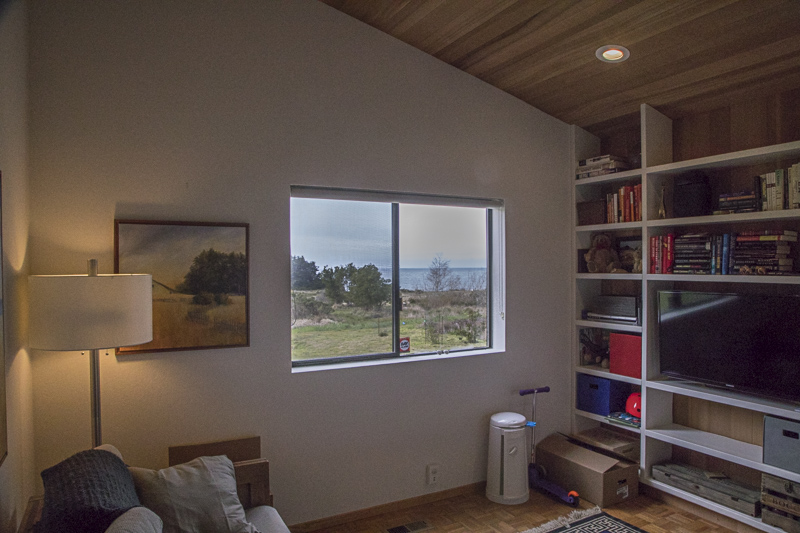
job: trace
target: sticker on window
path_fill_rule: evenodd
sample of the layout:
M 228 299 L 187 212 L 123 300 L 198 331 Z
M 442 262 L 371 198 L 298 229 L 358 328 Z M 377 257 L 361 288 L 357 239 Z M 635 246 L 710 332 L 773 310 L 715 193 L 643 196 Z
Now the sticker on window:
M 410 338 L 408 337 L 404 337 L 399 339 L 399 351 L 402 353 L 411 351 L 410 350 Z

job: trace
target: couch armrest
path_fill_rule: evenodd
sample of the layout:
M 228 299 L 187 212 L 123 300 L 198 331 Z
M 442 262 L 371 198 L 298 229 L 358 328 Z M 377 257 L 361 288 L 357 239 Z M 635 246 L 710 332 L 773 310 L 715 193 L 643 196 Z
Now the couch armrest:
M 273 497 L 269 487 L 269 461 L 266 459 L 254 459 L 250 460 L 234 462 L 234 466 L 238 496 L 244 508 L 247 509 L 261 505 L 273 506 Z

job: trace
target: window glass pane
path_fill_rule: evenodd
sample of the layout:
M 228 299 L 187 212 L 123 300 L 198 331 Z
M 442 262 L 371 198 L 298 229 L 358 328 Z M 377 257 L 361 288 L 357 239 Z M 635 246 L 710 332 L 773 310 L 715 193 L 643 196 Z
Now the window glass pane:
M 489 345 L 487 321 L 488 307 L 487 209 L 481 208 L 400 204 L 399 219 L 399 280 L 402 302 L 400 314 L 400 338 L 408 340 L 408 344 L 401 342 L 401 351 L 407 347 L 407 353 L 420 353 L 485 347 Z
M 292 361 L 372 354 L 393 352 L 391 290 L 392 268 L 392 243 L 391 204 L 384 203 L 304 198 L 291 198 L 292 304 Z

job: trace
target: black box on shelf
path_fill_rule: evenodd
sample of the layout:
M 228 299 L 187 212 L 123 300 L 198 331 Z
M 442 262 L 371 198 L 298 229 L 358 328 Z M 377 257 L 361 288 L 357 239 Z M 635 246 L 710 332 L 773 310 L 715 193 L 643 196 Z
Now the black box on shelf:
M 578 223 L 579 226 L 601 224 L 606 223 L 606 199 L 602 199 L 598 200 L 594 200 L 576 203 Z
M 764 416 L 763 463 L 800 474 L 800 422 L 772 416 Z
M 627 383 L 586 374 L 578 373 L 576 391 L 576 408 L 580 410 L 607 417 L 613 411 L 624 411 L 626 401 L 631 392 L 631 385 Z
M 701 172 L 693 171 L 678 175 L 674 180 L 673 205 L 673 211 L 672 216 L 676 218 L 711 215 L 713 209 L 711 193 L 708 177 Z

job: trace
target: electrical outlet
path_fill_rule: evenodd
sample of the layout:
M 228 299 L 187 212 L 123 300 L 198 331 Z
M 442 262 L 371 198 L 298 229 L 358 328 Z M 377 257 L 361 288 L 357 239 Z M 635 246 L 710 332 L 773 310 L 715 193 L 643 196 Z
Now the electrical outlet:
M 440 472 L 439 468 L 440 468 L 439 464 L 431 463 L 426 466 L 426 481 L 428 485 L 438 484 L 439 480 Z

